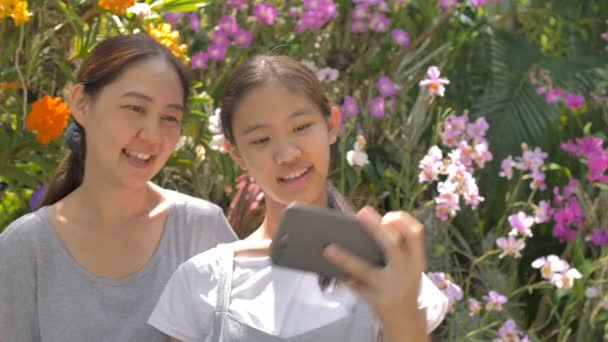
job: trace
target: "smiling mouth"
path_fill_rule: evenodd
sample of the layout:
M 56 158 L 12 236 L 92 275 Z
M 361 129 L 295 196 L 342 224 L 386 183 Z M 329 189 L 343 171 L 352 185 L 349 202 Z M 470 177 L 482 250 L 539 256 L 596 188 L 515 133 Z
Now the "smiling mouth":
M 312 167 L 308 167 L 306 168 L 302 168 L 294 171 L 284 177 L 280 177 L 277 179 L 281 182 L 287 182 L 292 181 L 298 179 L 307 174 L 312 170 Z
M 131 151 L 123 148 L 122 153 L 129 158 L 133 159 L 140 162 L 147 162 L 151 160 L 153 155 L 149 154 L 140 152 Z

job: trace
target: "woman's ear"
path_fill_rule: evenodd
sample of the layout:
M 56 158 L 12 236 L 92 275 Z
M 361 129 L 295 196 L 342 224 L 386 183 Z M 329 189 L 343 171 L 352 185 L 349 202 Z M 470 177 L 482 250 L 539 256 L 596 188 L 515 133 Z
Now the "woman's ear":
M 87 112 L 89 101 L 88 97 L 84 91 L 84 86 L 79 83 L 72 87 L 70 95 L 70 105 L 71 113 L 74 118 L 81 126 L 85 127 L 87 119 Z
M 243 159 L 237 147 L 233 144 L 226 140 L 224 143 L 224 148 L 234 162 L 243 170 L 247 170 L 247 168 Z
M 339 108 L 335 106 L 334 105 L 331 109 L 331 114 L 329 118 L 328 119 L 329 135 L 330 139 L 330 144 L 334 144 L 337 140 L 337 136 L 338 136 L 341 124 L 341 114 Z

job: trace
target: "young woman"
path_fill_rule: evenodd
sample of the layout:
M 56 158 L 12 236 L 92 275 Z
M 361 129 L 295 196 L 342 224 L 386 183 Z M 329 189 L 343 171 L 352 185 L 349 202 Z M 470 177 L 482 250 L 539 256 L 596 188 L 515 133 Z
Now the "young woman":
M 336 141 L 340 120 L 339 110 L 330 105 L 322 87 L 312 72 L 295 60 L 285 56 L 263 56 L 252 58 L 237 69 L 227 83 L 221 109 L 221 120 L 230 155 L 241 168 L 248 171 L 264 191 L 266 206 L 265 218 L 258 230 L 244 240 L 223 245 L 194 257 L 182 265 L 171 278 L 150 318 L 149 323 L 177 340 L 192 341 L 377 341 L 381 335 L 384 341 L 422 341 L 442 320 L 447 310 L 447 299 L 423 274 L 425 263 L 422 225 L 406 213 L 393 212 L 382 217 L 371 208 L 364 208 L 357 214 L 385 251 L 388 265 L 380 270 L 334 246 L 327 247 L 326 256 L 351 275 L 353 280 L 330 285 L 314 274 L 272 266 L 267 247 L 277 232 L 282 210 L 293 201 L 344 211 L 340 195 L 328 188 L 328 170 L 330 158 L 330 145 Z
M 76 123 L 67 130 L 66 141 L 71 150 L 62 162 L 49 186 L 42 208 L 15 221 L 0 236 L 0 341 L 167 341 L 166 336 L 149 326 L 146 322 L 167 280 L 183 261 L 218 244 L 236 239 L 220 208 L 208 202 L 163 189 L 149 181 L 162 168 L 177 144 L 189 90 L 187 73 L 182 64 L 170 51 L 146 35 L 123 35 L 98 43 L 81 67 L 71 94 L 71 110 Z

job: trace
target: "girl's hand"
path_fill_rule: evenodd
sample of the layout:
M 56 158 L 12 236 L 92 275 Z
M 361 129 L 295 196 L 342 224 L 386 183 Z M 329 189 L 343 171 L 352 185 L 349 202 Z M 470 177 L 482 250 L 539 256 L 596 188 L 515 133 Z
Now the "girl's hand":
M 389 212 L 383 217 L 371 207 L 365 207 L 358 212 L 357 216 L 380 246 L 384 252 L 386 263 L 385 267 L 379 268 L 372 265 L 335 245 L 328 246 L 325 251 L 325 256 L 353 277 L 346 284 L 355 291 L 370 305 L 382 322 L 385 336 L 385 340 L 406 341 L 426 341 L 426 316 L 424 310 L 419 310 L 417 302 L 422 273 L 425 269 L 426 262 L 423 225 L 406 212 Z

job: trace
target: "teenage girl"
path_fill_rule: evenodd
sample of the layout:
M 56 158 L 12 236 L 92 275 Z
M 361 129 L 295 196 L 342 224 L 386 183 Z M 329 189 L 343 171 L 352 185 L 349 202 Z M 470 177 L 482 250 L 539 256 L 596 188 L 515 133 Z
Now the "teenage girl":
M 442 320 L 447 310 L 447 299 L 423 273 L 425 266 L 423 226 L 406 212 L 391 212 L 382 217 L 373 208 L 363 208 L 357 215 L 382 247 L 388 263 L 385 268 L 376 268 L 333 245 L 325 249 L 325 256 L 351 274 L 351 280 L 331 284 L 312 273 L 272 266 L 268 248 L 277 231 L 283 210 L 293 201 L 317 206 L 345 210 L 344 200 L 333 190 L 328 190 L 328 170 L 330 159 L 330 146 L 336 141 L 340 120 L 339 109 L 330 106 L 322 86 L 312 72 L 299 62 L 289 57 L 263 55 L 252 58 L 237 69 L 227 83 L 221 109 L 221 123 L 228 142 L 226 148 L 232 158 L 243 170 L 247 170 L 263 190 L 266 203 L 265 218 L 258 230 L 244 240 L 223 245 L 194 257 L 182 265 L 171 278 L 148 322 L 178 341 L 379 341 L 425 341 L 428 335 Z

